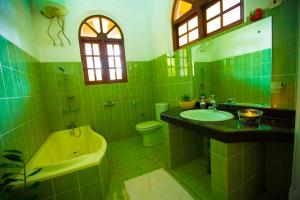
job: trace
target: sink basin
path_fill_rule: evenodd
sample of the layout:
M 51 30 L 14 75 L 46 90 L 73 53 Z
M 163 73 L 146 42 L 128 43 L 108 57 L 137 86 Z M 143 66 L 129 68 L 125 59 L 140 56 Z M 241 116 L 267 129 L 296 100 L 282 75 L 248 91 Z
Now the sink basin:
M 195 110 L 190 110 L 181 112 L 180 115 L 182 117 L 186 119 L 188 119 L 205 122 L 216 122 L 228 120 L 233 118 L 235 116 L 231 114 L 231 113 L 223 111 L 216 111 L 205 109 L 193 109 Z

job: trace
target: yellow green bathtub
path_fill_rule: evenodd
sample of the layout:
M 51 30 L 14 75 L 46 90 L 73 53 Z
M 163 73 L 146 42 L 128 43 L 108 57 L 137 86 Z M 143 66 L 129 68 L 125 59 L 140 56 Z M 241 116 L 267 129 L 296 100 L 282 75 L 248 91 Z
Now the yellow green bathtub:
M 81 127 L 59 131 L 52 133 L 41 146 L 32 158 L 26 165 L 28 174 L 36 169 L 41 168 L 43 169 L 37 174 L 28 179 L 28 184 L 36 182 L 41 182 L 40 187 L 30 192 L 38 195 L 40 199 L 83 200 L 84 199 L 105 199 L 110 181 L 110 172 L 106 155 L 107 145 L 105 138 L 92 130 L 90 126 L 81 126 Z M 18 199 L 21 192 L 19 188 L 11 197 L 11 199 Z

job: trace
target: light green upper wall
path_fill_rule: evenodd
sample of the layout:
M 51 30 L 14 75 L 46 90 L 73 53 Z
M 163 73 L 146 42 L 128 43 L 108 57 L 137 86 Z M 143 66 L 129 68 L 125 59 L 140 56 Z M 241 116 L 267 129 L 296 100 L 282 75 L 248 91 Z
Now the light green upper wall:
M 171 19 L 174 0 L 153 0 L 149 1 L 131 0 L 69 0 L 65 1 L 69 11 L 65 19 L 66 23 L 66 35 L 70 37 L 72 45 L 63 47 L 53 45 L 46 32 L 50 20 L 43 17 L 40 13 L 35 3 L 35 0 L 13 0 L 9 1 L 1 0 L 0 9 L 1 16 L 0 21 L 0 31 L 1 35 L 35 57 L 42 62 L 51 62 L 80 61 L 80 57 L 78 41 L 78 29 L 81 22 L 84 18 L 94 14 L 100 14 L 105 15 L 113 19 L 120 25 L 125 37 L 125 48 L 127 61 L 142 60 L 150 60 L 173 50 L 172 42 Z M 250 11 L 258 7 L 265 8 L 269 5 L 269 0 L 244 0 L 245 16 L 248 16 Z M 51 34 L 56 36 L 58 28 L 57 24 L 53 23 Z
M 151 55 L 152 55 L 151 59 L 156 58 L 168 52 L 172 52 L 173 50 L 172 26 L 171 20 L 172 18 L 172 13 L 174 2 L 176 0 L 153 0 L 153 6 L 151 9 L 152 14 L 150 23 L 151 27 L 152 42 L 150 47 L 151 49 Z
M 66 0 L 66 5 L 69 11 L 65 18 L 66 34 L 70 39 L 72 44 L 71 46 L 67 45 L 64 47 L 55 47 L 46 33 L 47 27 L 49 23 L 49 20 L 43 17 L 39 12 L 35 4 L 34 7 L 34 18 L 35 30 L 37 34 L 37 39 L 38 43 L 37 47 L 39 54 L 39 60 L 43 62 L 64 61 L 81 61 L 78 40 L 78 30 L 81 22 L 88 16 L 98 14 L 107 16 L 116 21 L 121 28 L 123 32 L 125 40 L 125 48 L 127 61 L 134 60 L 149 60 L 152 56 L 150 52 L 150 48 L 152 40 L 150 22 L 151 14 L 148 9 L 152 7 L 152 1 L 128 0 L 115 0 L 111 1 L 105 0 Z M 58 28 L 55 20 L 50 34 L 54 35 L 58 42 L 56 35 Z
M 33 30 L 33 22 L 31 12 L 32 14 L 31 7 L 31 0 L 0 0 L 0 35 L 12 42 L 17 46 L 24 50 L 28 53 L 37 58 L 37 53 L 35 46 L 37 44 L 35 40 L 35 34 Z

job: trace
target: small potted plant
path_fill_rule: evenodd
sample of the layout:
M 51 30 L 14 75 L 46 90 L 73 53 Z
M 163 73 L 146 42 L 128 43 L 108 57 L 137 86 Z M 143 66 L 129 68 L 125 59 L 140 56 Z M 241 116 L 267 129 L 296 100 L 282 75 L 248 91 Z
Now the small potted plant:
M 186 94 L 182 96 L 180 101 L 179 102 L 179 106 L 183 109 L 190 109 L 194 108 L 196 103 L 196 99 L 191 98 L 189 95 Z

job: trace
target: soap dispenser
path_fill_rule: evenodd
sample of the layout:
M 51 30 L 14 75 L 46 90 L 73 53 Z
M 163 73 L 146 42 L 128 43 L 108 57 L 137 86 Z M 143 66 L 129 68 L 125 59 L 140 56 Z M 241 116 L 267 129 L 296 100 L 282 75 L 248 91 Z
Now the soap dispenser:
M 206 96 L 201 96 L 200 109 L 205 109 L 206 108 L 205 97 Z

